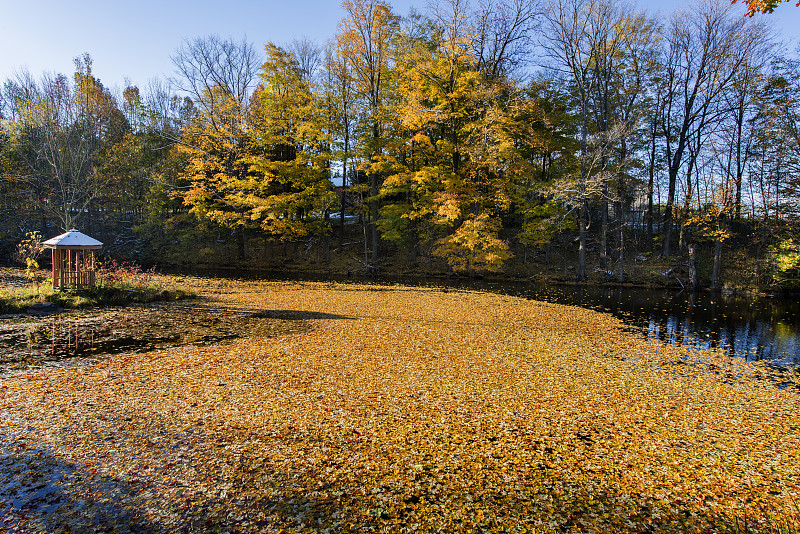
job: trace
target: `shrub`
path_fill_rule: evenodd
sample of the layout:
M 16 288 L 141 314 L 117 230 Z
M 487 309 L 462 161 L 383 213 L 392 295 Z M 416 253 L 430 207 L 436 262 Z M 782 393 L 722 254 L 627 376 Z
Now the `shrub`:
M 40 267 L 37 261 L 44 249 L 44 247 L 41 234 L 37 231 L 27 232 L 22 240 L 18 245 L 14 255 L 15 259 L 26 266 L 25 272 L 30 281 L 35 285 L 38 291 L 40 281 L 38 276 Z
M 152 284 L 155 273 L 155 267 L 145 270 L 135 262 L 131 261 L 123 261 L 119 262 L 113 259 L 100 264 L 97 270 L 98 277 L 100 285 L 105 286 L 111 286 L 121 288 L 147 288 Z

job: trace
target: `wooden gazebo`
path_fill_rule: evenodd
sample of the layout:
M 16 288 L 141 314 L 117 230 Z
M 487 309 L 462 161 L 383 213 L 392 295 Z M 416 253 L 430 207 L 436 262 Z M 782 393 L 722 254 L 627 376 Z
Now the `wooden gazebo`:
M 102 243 L 72 228 L 72 230 L 43 242 L 43 246 L 52 249 L 52 273 L 54 289 L 84 289 L 93 287 L 95 283 L 95 250 L 102 248 Z

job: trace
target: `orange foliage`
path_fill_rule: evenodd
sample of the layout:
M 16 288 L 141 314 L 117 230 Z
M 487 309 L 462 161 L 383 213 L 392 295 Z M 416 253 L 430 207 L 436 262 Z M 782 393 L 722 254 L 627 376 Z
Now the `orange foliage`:
M 742 2 L 746 4 L 748 9 L 745 15 L 751 17 L 755 15 L 755 13 L 772 13 L 777 6 L 781 3 L 788 0 L 745 0 Z M 800 0 L 794 5 L 800 8 Z M 732 3 L 737 3 L 739 0 L 733 0 Z

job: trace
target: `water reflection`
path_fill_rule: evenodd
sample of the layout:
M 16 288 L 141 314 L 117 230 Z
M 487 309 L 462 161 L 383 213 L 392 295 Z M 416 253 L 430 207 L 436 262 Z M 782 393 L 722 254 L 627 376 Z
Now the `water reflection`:
M 751 296 L 624 288 L 615 289 L 584 287 L 556 287 L 533 286 L 519 289 L 518 294 L 545 301 L 581 306 L 608 312 L 623 319 L 627 324 L 643 329 L 647 337 L 700 350 L 710 348 L 720 349 L 733 358 L 742 358 L 748 361 L 764 361 L 779 367 L 800 367 L 800 306 L 796 299 L 762 298 Z

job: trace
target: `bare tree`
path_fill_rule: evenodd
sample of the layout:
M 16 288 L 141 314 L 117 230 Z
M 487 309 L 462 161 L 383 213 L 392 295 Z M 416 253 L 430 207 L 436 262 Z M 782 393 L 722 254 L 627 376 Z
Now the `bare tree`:
M 561 76 L 565 77 L 576 93 L 580 126 L 580 170 L 572 190 L 573 204 L 577 206 L 579 235 L 578 280 L 586 280 L 586 249 L 588 214 L 588 202 L 591 191 L 590 177 L 593 164 L 590 143 L 590 122 L 592 118 L 592 101 L 598 78 L 593 71 L 600 55 L 608 52 L 605 42 L 606 37 L 613 33 L 611 27 L 615 21 L 613 4 L 599 0 L 546 0 L 544 17 L 545 37 L 540 44 L 552 62 L 550 66 Z
M 725 116 L 724 120 L 728 127 L 721 128 L 722 146 L 728 148 L 717 153 L 724 161 L 721 166 L 724 170 L 725 181 L 732 180 L 734 185 L 730 189 L 735 197 L 730 200 L 732 207 L 731 216 L 739 220 L 742 215 L 742 197 L 743 181 L 749 161 L 752 156 L 755 137 L 750 130 L 758 110 L 758 93 L 766 78 L 766 69 L 772 46 L 768 31 L 762 24 L 754 24 L 746 29 L 748 36 L 756 45 L 747 49 L 748 53 L 732 82 L 730 89 L 723 94 Z
M 306 81 L 309 82 L 314 80 L 322 67 L 323 63 L 323 52 L 321 47 L 313 41 L 306 37 L 298 39 L 293 39 L 287 48 L 297 62 Z
M 605 70 L 611 73 L 609 81 L 598 84 L 608 88 L 597 92 L 605 102 L 600 109 L 608 109 L 599 115 L 606 116 L 611 138 L 618 138 L 611 152 L 613 183 L 603 183 L 603 191 L 614 204 L 617 232 L 617 282 L 624 282 L 624 249 L 625 210 L 626 202 L 631 196 L 630 173 L 635 166 L 633 154 L 644 148 L 647 137 L 646 115 L 653 107 L 653 94 L 648 94 L 647 86 L 656 68 L 657 44 L 657 26 L 655 21 L 641 13 L 629 12 L 624 6 L 618 21 L 613 27 L 618 39 L 614 39 L 616 51 L 606 55 L 606 60 L 597 63 L 606 64 Z M 600 79 L 605 79 L 609 75 L 603 74 Z
M 683 169 L 690 174 L 694 164 L 692 156 L 696 157 L 708 137 L 709 129 L 718 118 L 717 113 L 720 99 L 733 82 L 754 46 L 758 46 L 745 29 L 753 22 L 736 15 L 728 2 L 713 0 L 701 0 L 688 10 L 681 10 L 674 14 L 667 32 L 666 41 L 667 48 L 665 69 L 666 105 L 662 129 L 668 169 L 668 192 L 664 222 L 663 254 L 669 257 L 676 198 L 676 188 L 679 172 Z M 694 149 L 689 151 L 691 142 L 695 144 Z M 687 181 L 687 191 L 692 184 Z
M 528 58 L 532 42 L 531 34 L 538 14 L 535 3 L 528 0 L 481 0 L 480 5 L 472 17 L 471 30 L 473 42 L 472 46 L 479 68 L 490 81 L 511 74 Z
M 216 34 L 185 41 L 171 58 L 176 69 L 176 76 L 169 79 L 178 90 L 189 93 L 197 106 L 207 111 L 215 108 L 218 103 L 216 99 L 221 94 L 232 99 L 243 113 L 254 88 L 260 65 L 258 57 L 252 44 L 245 39 L 238 43 L 230 39 L 222 39 Z
M 150 78 L 141 98 L 143 106 L 148 116 L 149 126 L 164 137 L 177 139 L 177 133 L 182 126 L 186 124 L 191 117 L 194 103 L 188 96 L 181 96 L 171 89 L 169 81 L 158 77 Z

